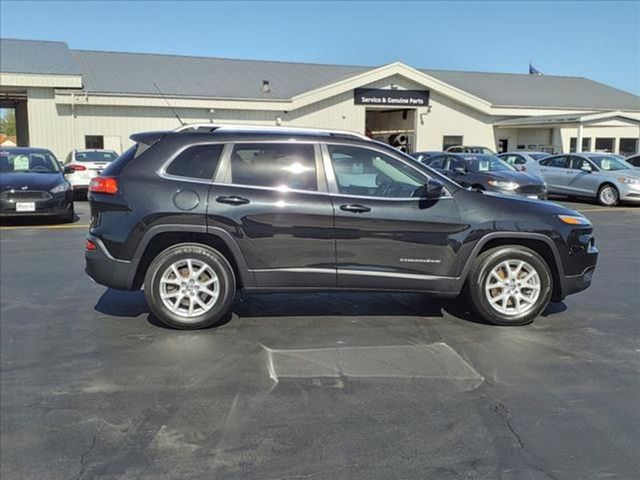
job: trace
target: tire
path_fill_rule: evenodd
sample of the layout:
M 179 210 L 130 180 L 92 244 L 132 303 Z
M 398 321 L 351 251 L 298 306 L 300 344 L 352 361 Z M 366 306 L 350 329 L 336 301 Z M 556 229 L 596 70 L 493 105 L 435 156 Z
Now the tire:
M 525 325 L 530 323 L 546 308 L 552 295 L 553 279 L 548 265 L 542 257 L 529 248 L 514 245 L 497 247 L 484 252 L 475 259 L 470 271 L 465 288 L 470 306 L 483 320 L 494 325 L 509 326 Z M 510 279 L 506 268 L 515 276 Z M 519 280 L 526 280 L 521 286 Z M 489 285 L 496 285 L 493 289 Z M 517 308 L 518 301 L 521 308 Z M 490 296 L 495 302 L 490 301 Z
M 168 248 L 155 257 L 146 272 L 144 282 L 144 293 L 152 315 L 169 327 L 180 329 L 196 329 L 210 327 L 222 320 L 228 313 L 235 296 L 236 282 L 233 269 L 225 257 L 218 251 L 208 246 L 195 243 L 183 243 Z M 163 299 L 163 295 L 169 298 Z
M 599 203 L 604 206 L 615 206 L 620 202 L 620 197 L 618 189 L 613 185 L 608 183 L 602 185 L 599 189 L 597 194 L 597 198 Z

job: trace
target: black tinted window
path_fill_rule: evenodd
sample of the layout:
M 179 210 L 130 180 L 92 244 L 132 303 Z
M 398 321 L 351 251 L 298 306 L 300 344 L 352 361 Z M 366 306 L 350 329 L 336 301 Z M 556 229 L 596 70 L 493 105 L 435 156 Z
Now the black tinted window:
M 317 191 L 317 182 L 314 145 L 308 144 L 250 143 L 252 144 L 236 144 L 231 155 L 231 180 L 233 184 Z
M 188 148 L 182 152 L 174 159 L 166 170 L 166 174 L 184 177 L 203 179 L 212 179 L 220 157 L 223 147 L 222 143 L 213 145 L 201 145 Z

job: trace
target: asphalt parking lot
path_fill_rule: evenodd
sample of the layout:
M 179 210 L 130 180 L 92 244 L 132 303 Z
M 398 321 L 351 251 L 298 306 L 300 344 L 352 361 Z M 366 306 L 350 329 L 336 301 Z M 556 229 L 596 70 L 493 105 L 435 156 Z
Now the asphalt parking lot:
M 588 203 L 564 203 L 584 212 L 594 223 L 601 256 L 592 288 L 549 308 L 532 326 L 509 328 L 479 324 L 454 301 L 446 302 L 413 294 L 343 294 L 253 295 L 235 303 L 233 319 L 217 329 L 189 332 L 168 330 L 151 322 L 142 293 L 112 291 L 91 283 L 85 273 L 82 251 L 88 218 L 86 202 L 77 202 L 78 220 L 73 224 L 49 227 L 38 222 L 12 224 L 0 230 L 1 348 L 2 478 L 11 479 L 326 479 L 640 479 L 640 254 L 640 207 L 606 209 Z

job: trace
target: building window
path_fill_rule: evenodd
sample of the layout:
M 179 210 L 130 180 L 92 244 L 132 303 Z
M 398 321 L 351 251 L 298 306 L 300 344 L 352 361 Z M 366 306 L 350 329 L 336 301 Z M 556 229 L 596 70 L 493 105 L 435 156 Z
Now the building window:
M 104 147 L 104 137 L 100 135 L 101 136 L 95 135 L 89 135 L 85 136 L 85 148 L 90 149 L 103 149 Z
M 638 138 L 620 138 L 619 149 L 619 153 L 625 157 L 630 156 L 638 152 Z
M 582 147 L 581 151 L 584 152 L 589 152 L 591 149 L 591 138 L 587 137 L 583 137 L 582 142 Z M 571 137 L 570 142 L 570 152 L 576 152 L 577 137 Z
M 595 143 L 595 150 L 600 152 L 613 153 L 614 151 L 614 144 L 615 138 L 600 138 L 596 138 Z
M 463 145 L 463 136 L 443 136 L 443 151 L 445 151 L 450 147 Z

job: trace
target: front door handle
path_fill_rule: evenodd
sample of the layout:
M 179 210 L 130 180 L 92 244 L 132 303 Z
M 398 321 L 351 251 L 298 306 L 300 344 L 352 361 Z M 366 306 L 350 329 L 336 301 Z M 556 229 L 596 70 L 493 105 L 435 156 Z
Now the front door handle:
M 359 213 L 370 212 L 371 208 L 362 205 L 356 204 L 350 204 L 348 205 L 341 205 L 340 208 L 341 210 L 350 212 L 355 213 Z
M 217 203 L 223 203 L 233 205 L 241 205 L 250 203 L 250 200 L 247 199 L 243 197 L 237 196 L 221 196 L 216 198 Z

